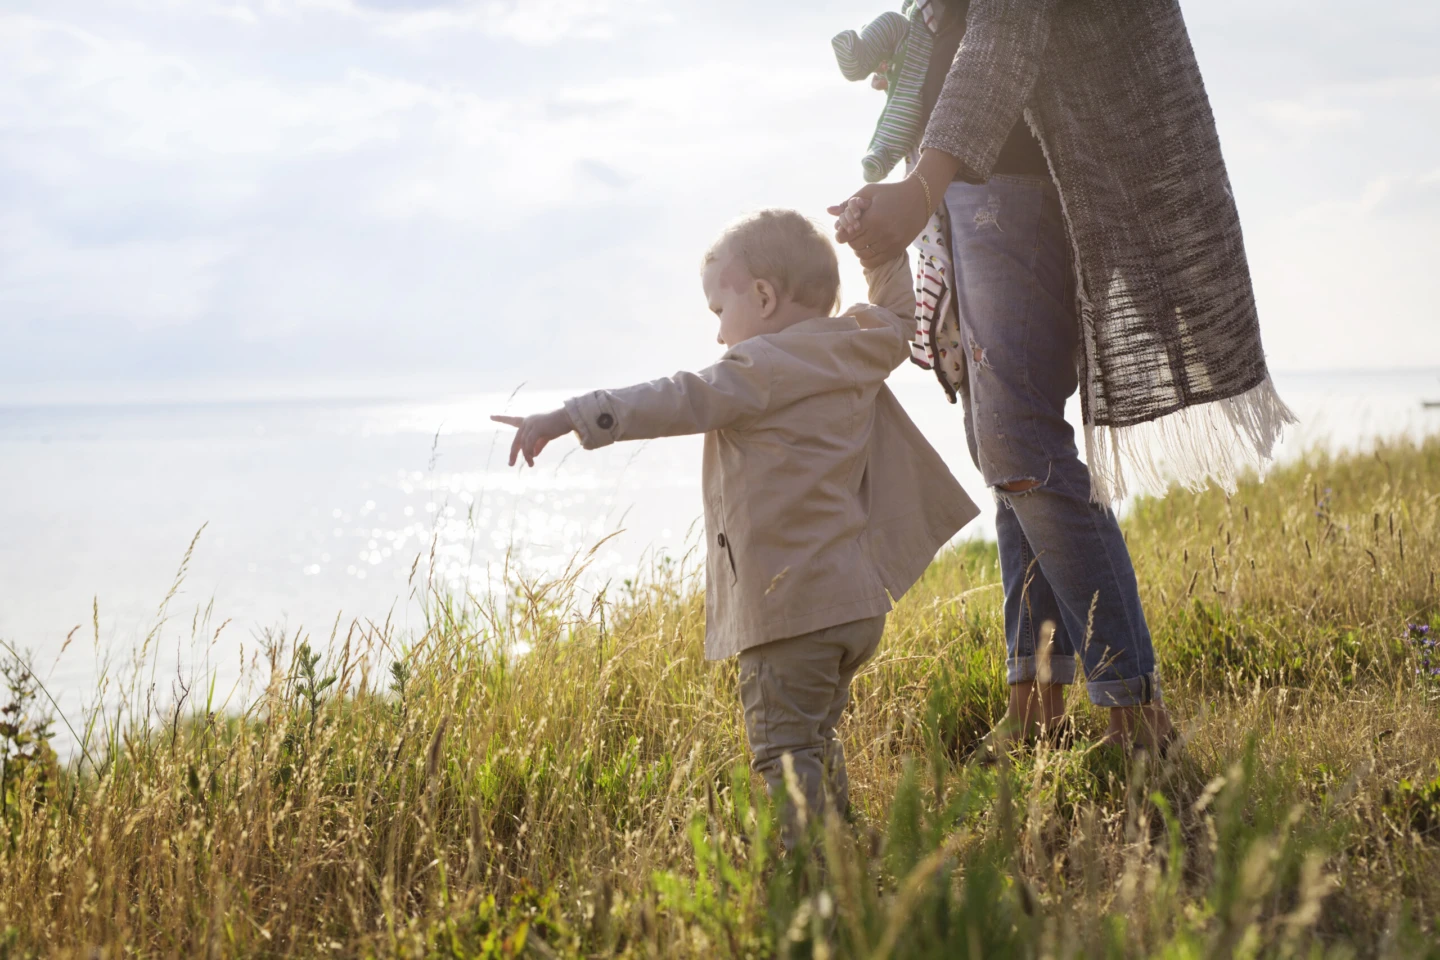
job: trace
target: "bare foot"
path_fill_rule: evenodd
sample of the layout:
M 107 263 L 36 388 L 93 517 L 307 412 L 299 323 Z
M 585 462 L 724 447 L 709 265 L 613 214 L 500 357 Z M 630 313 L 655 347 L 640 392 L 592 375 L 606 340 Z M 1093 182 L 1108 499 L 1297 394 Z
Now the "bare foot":
M 1008 725 L 1016 736 L 1029 740 L 1033 740 L 1041 728 L 1054 729 L 1064 716 L 1064 685 L 1053 683 L 1041 683 L 1027 681 L 1011 685 L 1006 716 L 997 730 Z
M 1154 703 L 1137 707 L 1123 707 L 1111 708 L 1108 728 L 1101 742 L 1105 744 L 1152 749 L 1158 748 L 1162 749 L 1175 737 L 1175 728 L 1162 702 L 1157 699 Z
M 977 752 L 985 759 L 993 761 L 1001 753 L 1020 743 L 1033 742 L 1042 732 L 1048 735 L 1056 735 L 1064 725 L 1064 686 L 1060 684 L 1038 684 L 1032 680 L 1010 685 L 1009 700 L 1006 713 L 981 742 Z

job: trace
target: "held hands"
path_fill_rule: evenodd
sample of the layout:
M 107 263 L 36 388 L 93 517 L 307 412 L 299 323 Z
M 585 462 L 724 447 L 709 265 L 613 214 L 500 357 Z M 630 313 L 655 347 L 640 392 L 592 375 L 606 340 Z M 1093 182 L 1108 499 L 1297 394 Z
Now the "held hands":
M 869 184 L 863 187 L 844 203 L 827 208 L 830 214 L 837 216 L 835 241 L 850 245 L 865 268 L 872 268 L 898 258 L 925 227 L 932 212 L 926 208 L 926 195 L 919 183 L 908 179 L 891 183 Z
M 552 441 L 574 430 L 574 425 L 564 407 L 551 412 L 523 417 L 496 415 L 490 416 L 492 421 L 517 428 L 510 452 L 509 465 L 515 466 L 518 456 L 523 455 L 526 464 L 533 467 L 535 457 Z

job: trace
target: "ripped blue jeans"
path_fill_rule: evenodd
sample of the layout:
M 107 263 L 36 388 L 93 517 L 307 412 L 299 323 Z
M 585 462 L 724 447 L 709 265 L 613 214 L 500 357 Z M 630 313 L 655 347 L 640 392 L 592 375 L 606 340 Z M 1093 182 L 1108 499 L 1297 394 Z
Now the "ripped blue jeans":
M 1115 707 L 1149 703 L 1159 695 L 1153 646 L 1139 598 L 1133 565 L 1113 511 L 1089 501 L 1090 476 L 1078 455 L 1073 430 L 1064 418 L 1065 401 L 1077 390 L 1077 327 L 1071 254 L 1057 191 L 1048 177 L 996 175 L 984 184 L 951 183 L 944 197 L 951 224 L 956 300 L 967 369 L 967 389 L 961 391 L 971 456 L 998 500 L 996 527 L 1003 585 L 1008 681 L 1075 682 L 1078 662 L 1083 664 L 1089 699 L 1098 706 Z

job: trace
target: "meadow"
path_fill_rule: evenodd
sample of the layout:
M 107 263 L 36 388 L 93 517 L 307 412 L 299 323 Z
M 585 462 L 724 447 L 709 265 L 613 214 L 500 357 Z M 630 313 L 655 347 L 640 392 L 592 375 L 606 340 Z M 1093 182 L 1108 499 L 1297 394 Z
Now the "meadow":
M 1105 719 L 1074 691 L 1067 707 L 1080 734 L 1073 744 L 1018 750 L 995 766 L 971 762 L 976 743 L 1002 713 L 1006 688 L 995 546 L 968 542 L 944 554 L 891 616 L 881 653 L 860 674 L 845 725 L 854 817 L 812 818 L 805 843 L 781 854 L 772 806 L 747 768 L 734 665 L 702 661 L 703 604 L 692 563 L 659 561 L 646 577 L 595 593 L 577 587 L 584 561 L 552 583 L 515 578 L 503 598 L 428 597 L 428 630 L 409 637 L 370 623 L 319 636 L 267 635 L 261 694 L 242 712 L 223 710 L 202 684 L 161 708 L 144 678 L 135 680 L 128 707 L 69 719 L 85 747 L 64 766 L 49 752 L 47 696 L 17 658 L 5 664 L 9 698 L 0 711 L 4 790 L 0 869 L 0 957 L 1131 957 L 1440 957 L 1440 438 L 1336 457 L 1317 452 L 1235 492 L 1178 493 L 1137 503 L 1124 521 L 1159 655 L 1166 698 L 1184 737 L 1163 759 L 1096 744 Z

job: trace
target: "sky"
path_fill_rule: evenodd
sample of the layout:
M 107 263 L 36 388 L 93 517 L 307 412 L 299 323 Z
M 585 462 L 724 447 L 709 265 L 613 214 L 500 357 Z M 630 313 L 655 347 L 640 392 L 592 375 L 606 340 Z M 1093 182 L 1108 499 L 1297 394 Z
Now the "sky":
M 703 365 L 715 358 L 714 325 L 699 289 L 698 259 L 720 227 L 742 211 L 782 204 L 817 217 L 860 185 L 859 165 L 883 96 L 839 76 L 828 38 L 884 10 L 875 1 L 802 4 L 547 0 L 5 0 L 0 12 L 0 401 L 110 399 L 168 395 L 481 390 L 612 385 Z M 1183 0 L 1240 207 L 1270 362 L 1281 371 L 1440 365 L 1440 5 L 1420 0 L 1301 0 Z M 843 258 L 849 300 L 863 296 L 858 268 Z

